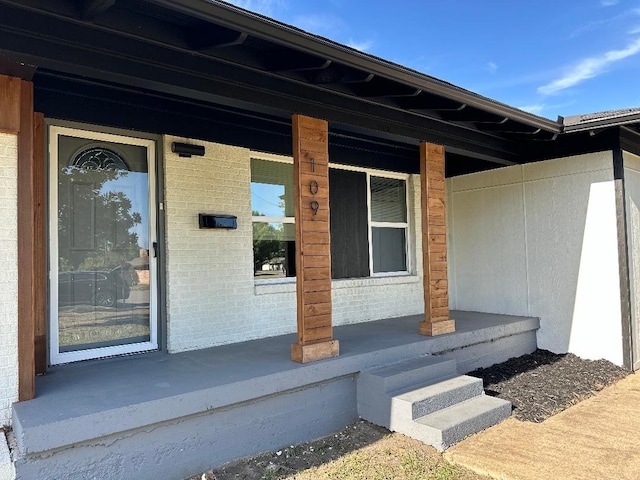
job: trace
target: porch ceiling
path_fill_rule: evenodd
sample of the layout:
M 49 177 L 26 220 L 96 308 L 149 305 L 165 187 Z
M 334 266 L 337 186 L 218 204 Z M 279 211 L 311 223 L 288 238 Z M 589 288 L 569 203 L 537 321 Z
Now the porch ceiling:
M 201 102 L 243 109 L 279 119 L 289 118 L 293 112 L 327 119 L 339 130 L 347 134 L 369 135 L 401 145 L 416 145 L 422 140 L 446 145 L 447 152 L 490 162 L 495 166 L 520 163 L 528 144 L 554 139 L 562 127 L 557 123 L 490 100 L 450 84 L 218 1 L 192 0 L 59 0 L 0 0 L 0 54 L 17 62 L 33 64 L 44 74 L 81 76 L 85 81 L 110 82 Z

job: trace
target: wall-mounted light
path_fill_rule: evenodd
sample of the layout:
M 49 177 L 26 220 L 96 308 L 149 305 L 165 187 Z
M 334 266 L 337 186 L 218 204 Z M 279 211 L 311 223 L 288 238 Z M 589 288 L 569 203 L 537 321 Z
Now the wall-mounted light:
M 197 145 L 175 142 L 173 142 L 171 148 L 172 152 L 177 154 L 181 157 L 202 156 L 205 154 L 205 147 L 202 145 Z

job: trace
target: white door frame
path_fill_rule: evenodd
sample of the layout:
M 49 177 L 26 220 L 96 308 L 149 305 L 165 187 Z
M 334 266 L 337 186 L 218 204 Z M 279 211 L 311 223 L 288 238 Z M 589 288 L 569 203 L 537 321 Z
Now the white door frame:
M 49 261 L 49 318 L 50 324 L 49 360 L 52 365 L 97 358 L 154 350 L 158 349 L 157 298 L 157 259 L 152 249 L 157 240 L 156 197 L 156 142 L 149 139 L 104 133 L 77 128 L 49 126 L 49 246 L 50 250 Z M 59 271 L 58 258 L 58 170 L 59 166 L 58 149 L 58 139 L 61 135 L 120 144 L 141 146 L 147 149 L 149 205 L 148 225 L 149 231 L 150 320 L 150 341 L 66 352 L 60 352 L 58 316 L 58 275 Z

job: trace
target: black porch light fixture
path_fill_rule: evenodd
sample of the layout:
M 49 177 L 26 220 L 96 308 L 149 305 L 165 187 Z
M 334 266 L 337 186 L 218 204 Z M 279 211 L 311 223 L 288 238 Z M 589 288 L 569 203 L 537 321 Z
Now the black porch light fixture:
M 204 156 L 205 152 L 205 147 L 202 145 L 196 145 L 184 143 L 177 142 L 173 142 L 171 148 L 172 152 L 177 154 L 181 157 Z

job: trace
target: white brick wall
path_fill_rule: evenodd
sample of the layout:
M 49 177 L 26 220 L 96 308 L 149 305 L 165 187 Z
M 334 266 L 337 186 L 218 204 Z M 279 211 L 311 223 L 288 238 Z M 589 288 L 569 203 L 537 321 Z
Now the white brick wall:
M 168 340 L 169 351 L 176 352 L 294 332 L 296 328 L 295 283 L 255 285 L 253 276 L 250 180 L 250 150 L 206 142 L 206 157 L 181 158 L 170 152 L 171 141 L 189 141 L 168 136 L 164 140 L 165 209 L 166 221 Z M 422 264 L 415 262 L 416 251 L 420 254 L 422 246 L 415 243 L 419 237 L 419 223 L 419 178 L 411 180 L 411 235 L 413 270 L 418 275 L 335 281 L 333 293 L 334 325 L 354 323 L 423 312 L 422 281 Z M 199 230 L 197 215 L 202 212 L 238 215 L 238 230 Z
M 10 425 L 11 413 L 11 404 L 17 400 L 18 391 L 17 324 L 17 136 L 13 135 L 0 133 L 0 219 L 0 263 L 3 267 L 0 271 L 0 425 Z

